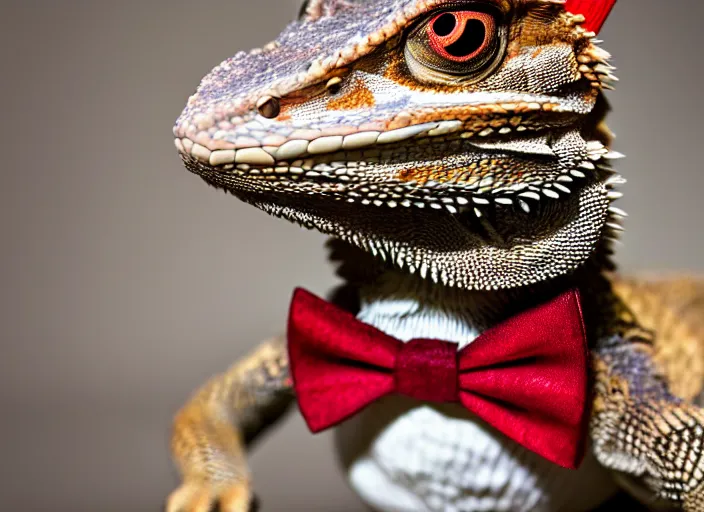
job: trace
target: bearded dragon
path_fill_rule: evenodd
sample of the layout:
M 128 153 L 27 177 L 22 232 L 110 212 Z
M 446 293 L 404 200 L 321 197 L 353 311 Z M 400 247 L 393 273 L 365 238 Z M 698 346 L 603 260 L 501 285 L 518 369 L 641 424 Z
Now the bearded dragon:
M 566 0 L 307 0 L 297 20 L 262 49 L 239 53 L 217 66 L 204 79 L 174 126 L 175 144 L 186 167 L 207 182 L 268 213 L 331 236 L 330 254 L 346 284 L 333 292 L 332 301 L 366 323 L 398 339 L 437 338 L 468 346 L 483 332 L 512 315 L 573 287 L 580 290 L 589 347 L 591 404 L 586 458 L 578 470 L 567 470 L 545 461 L 453 404 L 434 406 L 402 397 L 386 397 L 342 424 L 336 431 L 340 454 L 352 487 L 373 509 L 386 511 L 591 510 L 608 500 L 620 486 L 649 507 L 704 512 L 704 322 L 704 282 L 692 278 L 651 280 L 619 277 L 612 262 L 612 245 L 626 214 L 612 203 L 622 196 L 617 189 L 624 181 L 611 166 L 621 155 L 611 150 L 612 135 L 603 120 L 609 108 L 604 93 L 615 81 L 607 53 L 594 33 L 614 2 Z M 184 481 L 167 499 L 167 512 L 246 511 L 254 497 L 245 448 L 295 402 L 285 338 L 270 339 L 224 373 L 213 378 L 176 414 L 171 449 Z

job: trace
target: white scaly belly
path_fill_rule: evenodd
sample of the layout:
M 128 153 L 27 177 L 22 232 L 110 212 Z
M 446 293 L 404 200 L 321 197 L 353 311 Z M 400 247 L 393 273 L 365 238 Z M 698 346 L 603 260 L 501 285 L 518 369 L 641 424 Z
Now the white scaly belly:
M 439 511 L 507 511 L 590 511 L 615 493 L 616 487 L 609 473 L 598 465 L 592 456 L 588 456 L 578 471 L 566 470 L 548 462 L 522 447 L 455 404 L 428 405 L 404 397 L 392 396 L 379 401 L 338 427 L 336 434 L 337 445 L 351 485 L 364 501 L 376 510 L 394 512 Z M 474 340 L 478 334 L 472 327 L 471 320 L 407 300 L 377 300 L 363 305 L 358 318 L 404 341 L 420 337 L 441 339 L 458 342 L 462 347 Z

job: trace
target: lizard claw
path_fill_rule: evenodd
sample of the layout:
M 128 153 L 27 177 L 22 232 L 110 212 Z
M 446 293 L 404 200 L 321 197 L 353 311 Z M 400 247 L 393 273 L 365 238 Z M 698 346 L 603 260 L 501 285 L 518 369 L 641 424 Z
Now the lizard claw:
M 198 482 L 199 483 L 185 483 L 178 488 L 168 497 L 165 512 L 252 512 L 258 508 L 256 499 L 252 493 L 248 482 L 241 482 L 228 486 L 215 486 L 211 484 Z

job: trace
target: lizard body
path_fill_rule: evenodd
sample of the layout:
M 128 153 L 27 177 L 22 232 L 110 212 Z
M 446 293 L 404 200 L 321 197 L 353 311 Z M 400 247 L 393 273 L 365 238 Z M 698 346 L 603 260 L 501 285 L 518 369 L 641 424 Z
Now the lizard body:
M 691 280 L 653 282 L 621 279 L 612 275 L 611 240 L 617 236 L 624 213 L 613 205 L 623 180 L 610 166 L 620 155 L 609 150 L 611 135 L 603 121 L 608 108 L 602 91 L 614 80 L 607 58 L 579 12 L 568 12 L 562 0 L 308 0 L 297 19 L 276 40 L 261 49 L 235 55 L 206 75 L 174 127 L 177 147 L 187 168 L 208 182 L 269 213 L 331 235 L 331 257 L 345 282 L 332 299 L 362 320 L 404 341 L 421 335 L 470 345 L 482 331 L 571 287 L 581 291 L 592 364 L 592 400 L 588 458 L 577 472 L 554 467 L 455 406 L 435 407 L 391 396 L 338 427 L 337 439 L 352 484 L 366 502 L 380 510 L 590 510 L 613 494 L 616 481 L 646 504 L 704 512 L 704 477 L 702 392 L 704 381 L 703 285 Z M 168 512 L 205 512 L 216 502 L 224 512 L 247 510 L 253 499 L 244 446 L 285 411 L 294 400 L 284 340 L 272 340 L 202 388 L 177 416 L 171 447 L 185 482 L 169 497 Z

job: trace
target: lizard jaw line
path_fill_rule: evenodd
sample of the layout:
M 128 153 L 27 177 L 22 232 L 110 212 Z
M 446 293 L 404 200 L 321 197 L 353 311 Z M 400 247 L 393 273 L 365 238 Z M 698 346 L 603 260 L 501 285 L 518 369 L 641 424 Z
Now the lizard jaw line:
M 301 159 L 308 159 L 329 155 L 343 151 L 351 151 L 371 149 L 384 149 L 391 145 L 415 139 L 435 138 L 457 133 L 461 139 L 478 139 L 483 141 L 475 143 L 479 147 L 485 147 L 492 144 L 490 137 L 497 136 L 517 135 L 521 136 L 534 131 L 524 126 L 503 126 L 499 128 L 486 127 L 476 132 L 464 131 L 462 120 L 448 120 L 418 124 L 386 131 L 369 130 L 356 132 L 346 135 L 325 135 L 311 140 L 301 139 L 289 140 L 279 146 L 253 146 L 234 149 L 219 149 L 213 150 L 188 138 L 175 138 L 174 143 L 178 152 L 185 157 L 192 158 L 211 167 L 228 169 L 231 165 L 242 164 L 266 167 Z
M 458 132 L 462 129 L 463 122 L 457 120 L 423 123 L 386 131 L 374 130 L 360 131 L 346 135 L 324 135 L 310 140 L 304 139 L 291 139 L 278 146 L 258 146 L 230 149 L 219 149 L 213 150 L 188 138 L 175 138 L 174 142 L 179 153 L 193 158 L 203 163 L 215 167 L 231 164 L 242 164 L 268 166 L 274 165 L 278 162 L 312 157 L 344 151 L 350 151 L 397 143 L 416 137 L 436 137 Z M 495 132 L 491 129 L 476 134 L 481 137 L 487 137 Z M 466 132 L 468 137 L 474 134 Z M 510 133 L 510 130 L 502 133 Z

